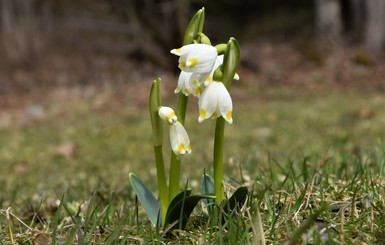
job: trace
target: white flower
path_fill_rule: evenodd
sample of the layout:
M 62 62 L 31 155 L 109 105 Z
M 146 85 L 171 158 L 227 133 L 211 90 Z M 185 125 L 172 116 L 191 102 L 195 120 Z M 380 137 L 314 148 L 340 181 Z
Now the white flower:
M 181 71 L 180 75 L 179 75 L 177 88 L 175 89 L 174 93 L 178 93 L 181 92 L 185 95 L 187 96 L 191 94 L 197 97 L 202 93 L 202 80 L 207 78 L 205 77 L 202 78 L 202 74 L 197 73 L 193 73 Z
M 209 84 L 203 92 L 199 99 L 198 103 L 199 107 L 199 116 L 198 121 L 201 122 L 208 118 L 216 118 L 221 116 L 231 125 L 233 121 L 232 114 L 232 100 L 230 95 L 225 86 L 222 82 L 213 81 L 209 83 Z
M 168 107 L 163 106 L 159 108 L 158 113 L 159 117 L 164 120 L 170 124 L 175 124 L 177 121 L 177 117 L 173 109 L 169 107 Z
M 171 53 L 180 56 L 179 61 L 179 68 L 184 71 L 188 72 L 201 73 L 210 73 L 212 70 L 217 57 L 217 52 L 216 48 L 210 45 L 202 44 L 189 44 L 180 48 L 171 50 Z
M 188 135 L 185 129 L 182 124 L 178 121 L 177 122 L 170 126 L 170 140 L 172 149 L 174 153 L 178 156 L 186 154 L 190 154 L 191 152 L 190 140 Z
M 207 76 L 204 81 L 204 85 L 207 86 L 213 80 L 213 76 L 215 71 L 219 66 L 223 64 L 224 55 L 218 55 L 214 63 L 213 69 L 212 70 Z M 234 80 L 239 80 L 239 75 L 236 73 L 234 76 Z

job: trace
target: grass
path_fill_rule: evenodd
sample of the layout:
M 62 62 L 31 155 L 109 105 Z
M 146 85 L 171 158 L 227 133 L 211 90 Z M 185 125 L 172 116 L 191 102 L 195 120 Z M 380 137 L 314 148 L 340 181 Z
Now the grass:
M 360 91 L 353 88 L 342 91 L 335 90 L 316 92 L 297 88 L 281 87 L 238 88 L 234 85 L 234 124 L 226 127 L 225 140 L 225 169 L 229 190 L 244 183 L 252 190 L 245 210 L 238 210 L 227 218 L 222 228 L 210 226 L 209 217 L 198 207 L 185 231 L 175 231 L 167 235 L 160 233 L 150 225 L 140 205 L 138 206 L 128 180 L 128 174 L 132 171 L 155 191 L 156 186 L 149 120 L 146 105 L 142 107 L 130 106 L 126 103 L 114 103 L 112 94 L 105 92 L 86 99 L 69 100 L 62 104 L 54 100 L 45 103 L 46 116 L 20 125 L 16 124 L 0 128 L 0 209 L 0 244 L 47 244 L 55 241 L 64 244 L 92 244 L 191 243 L 256 244 L 260 241 L 276 244 L 306 242 L 318 244 L 384 243 L 385 239 L 384 167 L 385 153 L 382 143 L 385 118 L 385 96 L 379 92 Z M 199 179 L 205 168 L 208 173 L 213 172 L 211 167 L 214 121 L 197 124 L 197 108 L 192 104 L 186 122 L 191 139 L 193 154 L 182 161 L 183 181 L 188 179 L 193 191 L 198 192 Z M 76 154 L 68 158 L 56 154 L 56 147 L 68 142 L 76 144 Z M 102 106 L 96 101 L 101 97 L 110 98 Z M 176 104 L 171 98 L 164 101 L 169 105 Z

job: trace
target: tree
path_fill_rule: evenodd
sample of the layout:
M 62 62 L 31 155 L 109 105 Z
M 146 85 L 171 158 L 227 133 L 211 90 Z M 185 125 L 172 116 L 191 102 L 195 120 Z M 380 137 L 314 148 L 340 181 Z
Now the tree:
M 358 40 L 363 41 L 365 48 L 373 54 L 379 54 L 384 51 L 385 45 L 385 0 L 315 0 L 315 13 L 317 32 L 322 39 L 333 40 L 340 37 L 340 36 L 343 31 L 350 34 Z
M 365 32 L 365 40 L 364 38 L 366 48 L 370 51 L 374 53 L 378 52 L 383 51 L 384 47 L 385 37 L 385 0 L 366 0 L 366 16 L 367 16 Z
M 341 33 L 342 27 L 341 13 L 341 9 L 339 0 L 315 0 L 315 9 L 316 25 L 319 36 L 328 41 L 333 41 L 339 37 Z

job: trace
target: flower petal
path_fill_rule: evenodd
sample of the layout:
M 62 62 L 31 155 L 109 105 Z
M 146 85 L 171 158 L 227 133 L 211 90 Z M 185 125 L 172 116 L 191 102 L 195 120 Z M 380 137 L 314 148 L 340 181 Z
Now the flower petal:
M 182 56 L 193 50 L 197 48 L 199 48 L 199 47 L 195 45 L 197 44 L 188 44 L 176 49 L 173 49 L 169 52 L 178 56 Z
M 177 156 L 191 153 L 191 149 L 189 137 L 185 129 L 182 124 L 178 121 L 176 123 L 170 126 L 170 140 L 171 146 L 173 151 Z
M 208 85 L 199 98 L 198 104 L 199 106 L 199 116 L 198 121 L 201 122 L 206 119 L 211 117 L 212 116 L 214 112 L 216 112 L 218 105 L 218 100 L 217 93 L 216 88 L 217 90 L 217 86 L 216 82 L 213 82 Z
M 216 48 L 210 45 L 202 44 L 190 44 L 182 47 L 178 49 L 171 50 L 171 53 L 180 56 L 179 61 L 179 68 L 184 71 L 188 72 L 201 73 L 209 73 L 212 69 L 217 57 L 217 53 Z
M 232 115 L 232 111 L 233 109 L 231 96 L 226 88 L 223 83 L 219 82 L 219 85 L 217 89 L 218 97 L 218 103 L 219 111 L 223 118 L 230 124 L 232 124 L 233 120 Z
M 181 71 L 180 75 L 179 75 L 177 88 L 174 91 L 174 93 L 179 93 L 180 91 L 187 96 L 191 93 L 191 92 L 187 86 L 186 86 L 188 83 L 191 77 L 192 73 L 188 73 L 188 72 Z

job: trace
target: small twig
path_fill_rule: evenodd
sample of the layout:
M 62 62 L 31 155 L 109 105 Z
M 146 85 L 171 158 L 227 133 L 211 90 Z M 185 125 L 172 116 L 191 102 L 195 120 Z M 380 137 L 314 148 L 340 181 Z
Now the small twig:
M 9 207 L 5 210 L 2 209 L 1 212 L 4 213 L 4 211 L 7 218 L 7 220 L 11 221 L 10 220 L 10 216 L 12 216 L 14 218 L 20 223 L 24 226 L 31 231 L 34 231 L 34 229 L 25 223 L 19 218 L 17 216 L 10 212 L 11 207 Z
M 263 225 L 261 215 L 259 209 L 259 204 L 257 204 L 256 209 L 256 218 L 255 225 L 258 227 L 255 227 L 253 222 L 251 222 L 251 226 L 254 234 L 255 235 L 255 239 L 253 244 L 259 244 L 264 245 L 266 244 L 265 235 L 263 228 Z M 251 215 L 249 209 L 246 210 L 248 211 L 246 211 L 250 220 L 252 220 Z
M 6 218 L 8 222 L 9 236 L 10 234 L 11 243 L 14 244 L 15 244 L 15 242 L 13 238 L 12 227 L 11 228 L 10 212 L 10 207 L 5 211 L 6 213 Z

